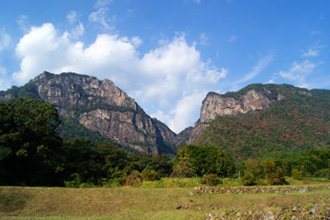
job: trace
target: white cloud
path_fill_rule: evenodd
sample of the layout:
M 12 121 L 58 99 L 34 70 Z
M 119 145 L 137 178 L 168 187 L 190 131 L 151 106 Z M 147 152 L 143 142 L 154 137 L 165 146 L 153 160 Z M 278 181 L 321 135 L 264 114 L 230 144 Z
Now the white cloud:
M 273 54 L 269 54 L 265 57 L 261 58 L 258 62 L 252 69 L 249 73 L 248 73 L 241 79 L 235 82 L 231 89 L 231 90 L 235 90 L 240 87 L 240 84 L 243 83 L 244 83 L 252 79 L 261 73 L 270 63 L 273 59 Z
M 315 57 L 319 55 L 319 51 L 311 49 L 308 50 L 308 51 L 302 54 L 302 57 Z
M 73 38 L 78 39 L 79 37 L 84 35 L 85 29 L 82 23 L 80 21 L 77 25 L 70 30 L 70 33 Z
M 232 35 L 230 39 L 229 38 L 228 42 L 232 42 L 236 41 L 238 37 L 236 35 Z
M 283 78 L 294 82 L 296 86 L 301 87 L 309 88 L 310 86 L 307 82 L 307 76 L 311 74 L 317 66 L 318 65 L 308 60 L 305 60 L 305 61 L 298 63 L 300 62 L 293 62 L 292 66 L 289 70 L 285 71 L 280 71 L 279 74 Z
M 8 48 L 12 40 L 11 39 L 10 35 L 8 34 L 3 30 L 1 31 L 0 32 L 0 53 L 4 50 Z
M 80 37 L 84 35 L 85 29 L 83 24 L 79 21 L 77 12 L 75 11 L 70 11 L 66 17 L 70 25 L 72 25 L 72 27 L 69 32 L 70 32 L 70 37 L 75 38 L 73 39 L 78 39 Z
M 96 8 L 101 8 L 109 5 L 113 3 L 113 0 L 97 0 L 96 4 L 95 5 Z
M 210 44 L 207 37 L 205 33 L 201 33 L 199 38 L 201 38 L 199 40 L 200 44 L 204 46 L 208 46 Z
M 28 23 L 28 17 L 26 15 L 22 15 L 18 18 L 17 23 L 22 31 L 25 33 L 27 33 L 29 31 L 30 27 L 30 25 Z
M 107 12 L 110 10 L 107 8 L 101 8 L 94 12 L 89 15 L 89 21 L 92 22 L 100 23 L 105 29 L 109 30 L 113 30 L 114 28 L 114 26 L 108 23 L 114 22 L 113 21 L 115 20 L 115 16 L 113 16 L 110 18 L 107 17 Z
M 10 85 L 11 81 L 10 83 L 10 80 L 7 79 L 7 71 L 5 67 L 1 66 L 1 63 L 0 66 L 0 91 L 3 90 L 8 89 Z
M 169 126 L 172 130 L 177 131 L 181 131 L 187 127 L 188 125 L 192 125 L 191 123 L 191 119 L 192 119 L 194 115 L 199 114 L 201 104 L 206 95 L 206 91 L 201 91 L 201 92 L 188 95 L 179 100 L 174 110 L 170 112 L 175 115 L 173 119 L 170 121 Z
M 165 114 L 161 111 L 160 110 L 150 116 L 156 118 L 167 124 L 172 130 L 177 132 L 181 131 L 187 127 L 188 125 L 192 125 L 191 123 L 191 119 L 194 118 L 194 115 L 199 114 L 201 104 L 207 93 L 206 91 L 201 91 L 201 92 L 188 95 L 179 100 L 176 104 L 175 108 L 173 108 L 170 112 L 170 114 Z
M 201 4 L 201 0 L 193 0 L 193 2 L 198 3 L 196 4 Z
M 17 56 L 21 59 L 20 70 L 13 74 L 13 79 L 20 84 L 25 83 L 45 70 L 56 73 L 71 71 L 95 76 L 100 79 L 108 78 L 133 97 L 149 112 L 154 112 L 155 116 L 166 119 L 171 127 L 177 132 L 186 127 L 192 125 L 197 118 L 190 117 L 198 111 L 206 91 L 217 90 L 217 86 L 220 79 L 226 77 L 229 69 L 215 67 L 210 61 L 202 61 L 195 44 L 188 44 L 183 34 L 175 36 L 171 41 L 163 42 L 156 48 L 145 54 L 139 54 L 138 47 L 142 41 L 139 37 L 122 37 L 106 34 L 98 35 L 94 43 L 87 46 L 82 42 L 72 41 L 70 36 L 67 32 L 59 33 L 52 24 L 47 23 L 39 27 L 34 27 L 22 38 L 16 47 Z M 164 112 L 158 112 L 161 107 Z
M 311 47 L 310 47 L 307 52 L 303 53 L 302 56 L 303 57 L 315 57 L 319 56 L 320 50 L 320 49 L 324 47 L 325 46 L 320 45 L 316 45 Z
M 58 36 L 57 32 L 52 24 L 43 24 L 41 27 L 32 27 L 29 33 L 23 36 L 20 40 L 16 47 L 16 54 L 21 60 L 20 66 L 21 70 L 13 74 L 14 80 L 21 84 L 26 82 L 33 77 L 42 71 L 47 69 L 54 70 L 58 66 L 62 65 L 66 62 L 65 53 L 70 44 L 67 33 L 65 33 L 61 36 Z
M 68 15 L 66 17 L 69 23 L 71 24 L 75 24 L 77 21 L 77 12 L 75 11 L 70 11 Z

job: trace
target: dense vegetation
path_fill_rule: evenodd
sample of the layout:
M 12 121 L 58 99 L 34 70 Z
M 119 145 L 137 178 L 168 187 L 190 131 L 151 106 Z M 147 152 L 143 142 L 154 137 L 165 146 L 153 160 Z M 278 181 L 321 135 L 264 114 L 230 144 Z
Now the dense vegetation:
M 197 141 L 197 144 L 217 146 L 222 148 L 228 153 L 238 159 L 245 159 L 252 157 L 264 156 L 268 153 L 294 151 L 312 147 L 324 149 L 330 147 L 330 104 L 328 96 L 329 92 L 323 91 L 315 91 L 315 96 L 302 95 L 294 94 L 286 98 L 276 102 L 270 107 L 260 111 L 234 116 L 218 116 L 210 125 Z
M 306 95 L 284 100 L 263 111 L 247 114 L 246 119 L 243 114 L 236 117 L 218 117 L 207 131 L 212 131 L 212 127 L 221 123 L 224 127 L 217 127 L 217 134 L 230 135 L 229 142 L 225 138 L 215 139 L 214 146 L 210 145 L 213 136 L 209 136 L 207 144 L 199 145 L 183 145 L 178 149 L 176 157 L 172 160 L 164 154 L 158 156 L 128 152 L 102 139 L 90 140 L 86 138 L 70 138 L 63 140 L 58 134 L 61 122 L 54 106 L 41 101 L 19 98 L 0 104 L 0 185 L 57 186 L 67 186 L 71 187 L 92 186 L 136 185 L 145 180 L 158 180 L 163 177 L 174 177 L 178 178 L 204 176 L 204 183 L 211 185 L 216 185 L 220 177 L 231 177 L 241 175 L 241 180 L 244 185 L 267 184 L 287 184 L 285 176 L 289 176 L 299 180 L 304 176 L 330 178 L 330 150 L 326 149 L 329 145 L 329 110 L 326 98 L 320 97 L 317 104 Z M 231 154 L 237 156 L 238 151 L 245 153 L 245 157 L 264 154 L 262 158 L 233 161 Z M 293 152 L 287 151 L 293 147 L 297 149 L 301 147 L 305 149 Z M 244 149 L 248 149 L 251 143 L 253 153 L 248 154 Z M 268 154 L 271 150 L 288 152 Z M 241 146 L 241 148 L 232 148 L 228 150 L 230 146 Z M 71 122 L 74 131 L 76 122 Z M 283 120 L 289 120 L 290 124 L 285 124 Z M 240 145 L 229 145 L 235 141 Z
M 88 139 L 73 139 L 63 140 L 56 132 L 61 122 L 55 108 L 50 104 L 37 100 L 18 98 L 5 103 L 0 103 L 0 185 L 18 185 L 39 186 L 64 185 L 74 187 L 84 185 L 121 185 L 125 184 L 132 185 L 141 180 L 156 180 L 162 177 L 177 175 L 172 170 L 173 162 L 164 154 L 155 156 L 151 155 L 129 153 L 108 142 L 93 142 Z M 225 154 L 220 148 L 205 148 L 194 146 L 182 147 L 181 152 L 187 148 L 192 157 L 182 159 L 181 153 L 176 160 L 176 165 L 187 160 L 193 164 L 194 174 L 201 175 L 211 173 L 227 176 L 233 172 L 234 165 L 230 157 Z M 217 164 L 216 166 L 210 163 L 205 165 L 208 160 Z M 216 157 L 204 157 L 207 153 Z

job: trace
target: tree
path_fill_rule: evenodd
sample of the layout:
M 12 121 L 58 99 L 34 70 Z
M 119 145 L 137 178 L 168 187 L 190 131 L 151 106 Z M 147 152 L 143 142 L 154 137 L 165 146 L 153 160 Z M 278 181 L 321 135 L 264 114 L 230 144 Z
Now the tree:
M 269 159 L 263 161 L 262 164 L 265 174 L 266 179 L 267 179 L 269 184 L 272 185 L 281 185 L 286 183 L 283 172 L 281 167 L 277 165 L 276 164 L 274 160 Z
M 57 112 L 53 105 L 45 103 L 39 100 L 26 100 L 22 98 L 17 98 L 5 103 L 0 103 L 0 170 L 2 179 L 0 179 L 0 184 L 17 185 L 54 185 L 58 184 L 60 180 L 58 174 L 63 168 L 61 161 L 61 155 L 62 139 L 56 133 L 55 129 L 59 126 L 60 122 Z
M 186 175 L 186 173 L 192 176 L 195 176 L 189 172 L 193 172 L 199 176 L 210 174 L 215 174 L 220 177 L 227 177 L 233 174 L 234 170 L 234 164 L 231 157 L 223 152 L 222 148 L 211 146 L 189 145 L 185 145 L 178 149 L 176 159 L 175 157 L 176 162 L 173 170 L 177 173 L 182 173 Z
M 188 148 L 186 144 L 178 149 L 176 158 L 174 159 L 176 160 L 175 164 L 173 168 L 173 173 L 172 171 L 171 177 L 178 177 L 182 178 L 193 177 L 195 174 L 195 170 L 191 162 L 189 161 L 191 160 L 190 155 L 188 152 Z
M 256 183 L 256 179 L 260 172 L 259 168 L 258 163 L 253 161 L 251 157 L 244 162 L 245 171 L 244 169 L 244 175 L 242 179 L 242 183 L 245 185 L 249 185 L 249 186 L 257 184 Z

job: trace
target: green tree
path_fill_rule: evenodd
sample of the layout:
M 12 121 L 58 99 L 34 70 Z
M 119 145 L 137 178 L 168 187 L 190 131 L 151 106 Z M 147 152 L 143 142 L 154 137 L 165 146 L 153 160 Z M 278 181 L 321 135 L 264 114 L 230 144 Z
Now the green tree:
M 190 163 L 191 159 L 189 152 L 188 151 L 188 147 L 186 144 L 178 149 L 176 158 L 175 159 L 175 163 L 173 169 L 173 173 L 172 171 L 171 177 L 177 177 L 184 178 L 191 177 L 195 176 L 195 173 L 196 171 L 191 162 Z
M 265 176 L 270 186 L 271 185 L 281 185 L 286 183 L 286 181 L 281 167 L 277 165 L 276 164 L 274 160 L 268 159 L 261 162 L 264 170 Z
M 5 103 L 0 103 L 0 169 L 1 177 L 0 184 L 19 185 L 57 185 L 60 181 L 59 174 L 63 167 L 61 162 L 62 148 L 62 139 L 57 135 L 55 129 L 60 125 L 59 117 L 55 108 L 50 104 L 44 103 L 39 100 L 26 100 L 22 98 L 17 98 Z
M 180 170 L 184 171 L 186 169 L 191 172 L 195 172 L 199 176 L 210 174 L 215 174 L 220 177 L 227 177 L 233 174 L 234 170 L 234 164 L 231 157 L 223 152 L 222 148 L 211 146 L 189 145 L 185 145 L 178 149 L 177 155 L 175 159 L 175 165 L 173 169 L 178 172 Z

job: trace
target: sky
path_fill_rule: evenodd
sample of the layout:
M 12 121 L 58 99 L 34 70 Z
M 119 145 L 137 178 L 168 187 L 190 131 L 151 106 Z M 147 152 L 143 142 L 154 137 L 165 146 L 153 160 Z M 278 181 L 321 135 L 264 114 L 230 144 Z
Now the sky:
M 74 72 L 94 76 L 102 80 L 106 78 L 112 81 L 134 99 L 150 115 L 162 121 L 177 133 L 189 126 L 193 126 L 198 119 L 202 102 L 208 92 L 212 91 L 220 93 L 238 90 L 251 83 L 285 83 L 310 89 L 315 88 L 330 89 L 330 0 L 157 0 L 28 0 L 0 1 L 0 90 L 5 90 L 13 86 L 22 86 L 44 71 L 59 74 L 63 72 Z

